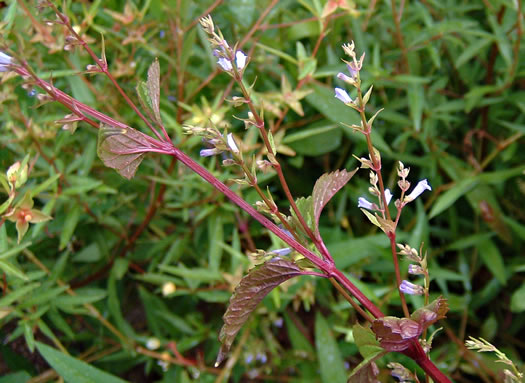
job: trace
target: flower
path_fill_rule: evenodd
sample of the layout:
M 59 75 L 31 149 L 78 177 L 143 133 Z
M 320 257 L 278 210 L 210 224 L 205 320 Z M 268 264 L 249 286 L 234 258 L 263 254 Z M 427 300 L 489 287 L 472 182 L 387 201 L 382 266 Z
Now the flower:
M 271 253 L 276 255 L 279 256 L 283 256 L 287 255 L 291 253 L 291 248 L 287 247 L 286 248 L 276 249 L 271 251 Z
M 221 150 L 220 150 L 216 148 L 211 148 L 209 149 L 202 149 L 200 152 L 200 156 L 203 157 L 207 157 L 215 155 L 221 153 Z
M 238 69 L 238 70 L 242 70 L 244 68 L 246 64 L 247 56 L 240 50 L 236 52 L 236 65 Z
M 352 103 L 352 100 L 346 91 L 340 88 L 335 88 L 335 97 L 339 99 L 341 101 L 346 104 L 348 104 Z
M 424 287 L 412 283 L 406 280 L 403 280 L 399 287 L 400 291 L 406 294 L 413 295 L 422 295 L 424 292 Z
M 352 85 L 355 84 L 355 80 L 352 78 L 341 72 L 339 72 L 337 76 L 337 78 L 347 83 Z
M 370 210 L 376 210 L 377 208 L 377 206 L 373 203 L 370 202 L 363 197 L 360 197 L 358 200 L 358 208 L 364 208 Z
M 159 348 L 161 344 L 159 339 L 155 338 L 149 338 L 146 343 L 146 347 L 150 350 L 155 350 Z
M 412 191 L 409 195 L 405 196 L 404 201 L 406 203 L 410 202 L 417 198 L 420 195 L 426 190 L 427 190 L 431 191 L 432 189 L 430 185 L 428 183 L 427 179 L 426 179 L 419 181 L 415 188 Z
M 217 62 L 219 65 L 223 70 L 228 72 L 232 70 L 233 68 L 230 60 L 227 59 L 221 56 Z
M 0 51 L 0 72 L 5 72 L 9 70 L 8 66 L 11 64 L 12 64 L 12 57 Z
M 162 292 L 163 296 L 168 296 L 172 294 L 176 291 L 176 285 L 172 282 L 165 282 L 162 286 Z
M 412 264 L 411 263 L 408 267 L 408 273 L 414 275 L 419 275 L 424 274 L 424 271 L 422 267 L 418 265 Z
M 220 53 L 220 51 L 216 49 L 213 53 L 215 56 L 219 58 L 217 62 L 222 69 L 227 72 L 232 72 L 233 68 L 231 60 L 222 56 L 226 54 L 226 53 L 223 49 L 224 53 Z M 246 64 L 247 60 L 247 56 L 242 51 L 238 50 L 235 54 L 235 64 L 238 70 L 242 71 Z
M 385 189 L 385 195 L 386 203 L 388 206 L 393 196 L 390 190 L 389 189 Z
M 235 153 L 239 153 L 239 150 L 235 141 L 232 133 L 229 133 L 227 136 L 227 142 L 228 146 L 231 150 L 231 151 Z
M 47 221 L 53 218 L 45 214 L 40 211 L 32 208 L 34 203 L 29 192 L 27 192 L 17 207 L 8 212 L 5 216 L 8 220 L 12 222 L 16 222 L 16 229 L 18 233 L 18 244 L 22 240 L 29 227 L 29 223 L 38 223 Z

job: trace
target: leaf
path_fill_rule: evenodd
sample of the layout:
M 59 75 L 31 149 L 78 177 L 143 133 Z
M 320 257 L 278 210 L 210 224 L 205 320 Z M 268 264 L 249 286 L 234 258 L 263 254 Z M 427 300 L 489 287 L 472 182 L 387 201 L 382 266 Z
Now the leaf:
M 342 383 L 346 382 L 347 376 L 343 363 L 339 348 L 326 321 L 320 312 L 317 311 L 315 325 L 315 340 L 317 353 L 319 360 L 321 379 L 323 383 Z
M 69 242 L 73 234 L 78 223 L 79 218 L 81 213 L 81 209 L 79 205 L 75 204 L 72 209 L 70 209 L 66 216 L 60 235 L 60 239 L 59 250 L 63 250 Z
M 388 316 L 377 319 L 372 323 L 372 328 L 380 342 L 381 347 L 388 351 L 402 351 L 408 348 L 412 341 L 418 337 L 423 330 L 421 324 L 411 319 Z
M 117 377 L 75 358 L 65 354 L 51 347 L 39 342 L 35 342 L 38 351 L 54 370 L 68 383 L 125 383 L 125 381 Z
M 132 178 L 143 159 L 146 152 L 150 151 L 151 147 L 148 141 L 149 137 L 142 133 L 132 128 L 119 128 L 104 124 L 101 124 L 98 135 L 98 139 L 97 154 L 106 166 L 115 169 L 119 174 L 128 179 Z
M 497 247 L 491 239 L 486 238 L 485 240 L 478 242 L 477 246 L 480 254 L 480 256 L 486 266 L 490 271 L 502 285 L 506 285 L 506 280 L 507 280 L 505 267 L 503 259 L 501 253 Z
M 373 360 L 367 360 L 365 359 L 354 369 L 348 379 L 347 383 L 381 383 L 377 378 L 379 374 L 379 370 L 377 366 Z M 386 351 L 377 356 L 376 359 L 382 356 Z
M 449 309 L 447 300 L 443 297 L 439 297 L 428 305 L 424 307 L 418 309 L 411 315 L 411 319 L 419 323 L 423 327 L 423 331 L 430 326 L 439 320 L 445 318 L 447 313 Z
M 470 177 L 458 182 L 450 189 L 441 195 L 436 201 L 429 215 L 429 219 L 433 218 L 451 206 L 454 202 L 473 188 L 475 187 L 478 182 L 476 178 Z
M 224 324 L 220 332 L 219 339 L 222 344 L 217 358 L 216 365 L 220 364 L 225 357 L 236 335 L 260 302 L 269 292 L 282 283 L 293 277 L 303 273 L 301 269 L 293 262 L 285 259 L 277 258 L 273 258 L 265 263 L 254 268 L 244 277 L 236 288 L 232 296 L 227 310 L 223 317 Z
M 525 284 L 522 284 L 521 287 L 514 291 L 514 293 L 512 294 L 510 307 L 511 311 L 517 313 L 525 311 Z
M 296 205 L 307 226 L 312 229 L 317 225 L 314 222 L 313 204 L 313 200 L 311 196 L 307 198 L 301 197 L 296 200 Z M 306 236 L 307 236 L 305 231 L 294 210 L 290 208 L 291 215 L 289 219 L 291 227 L 296 231 L 301 233 Z
M 323 174 L 315 183 L 312 194 L 315 223 L 315 234 L 318 239 L 320 239 L 320 235 L 318 227 L 320 215 L 323 209 L 330 200 L 352 177 L 356 173 L 358 169 L 348 173 L 345 169 L 327 173 Z
M 309 156 L 316 156 L 330 152 L 340 146 L 342 137 L 342 129 L 337 125 L 320 123 L 322 124 L 316 124 L 308 128 L 286 135 L 283 140 L 282 143 L 291 147 L 296 153 Z
M 158 59 L 156 58 L 151 65 L 148 70 L 148 75 L 147 86 L 152 108 L 157 122 L 159 123 L 161 122 L 160 109 L 160 67 Z
M 357 346 L 360 353 L 365 359 L 372 355 L 376 355 L 379 353 L 385 351 L 381 348 L 380 344 L 372 330 L 357 323 L 352 327 L 354 340 Z
M 377 359 L 387 353 L 380 345 L 371 329 L 364 327 L 357 323 L 357 324 L 353 326 L 353 336 L 360 353 L 365 358 L 352 372 L 348 380 L 348 383 L 375 383 L 379 381 L 376 378 L 379 372 L 374 362 Z

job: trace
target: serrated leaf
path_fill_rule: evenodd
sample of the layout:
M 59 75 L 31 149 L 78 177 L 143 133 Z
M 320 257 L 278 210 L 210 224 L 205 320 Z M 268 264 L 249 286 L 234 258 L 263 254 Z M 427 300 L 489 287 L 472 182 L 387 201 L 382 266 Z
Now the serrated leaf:
M 358 168 L 351 172 L 349 172 L 345 169 L 323 174 L 316 182 L 313 189 L 312 196 L 315 221 L 315 236 L 320 239 L 320 234 L 318 228 L 319 219 L 323 209 L 330 200 L 352 177 L 356 173 Z
M 150 147 L 146 135 L 132 128 L 119 128 L 111 126 L 102 123 L 98 135 L 97 154 L 106 166 L 115 169 L 119 174 L 128 179 L 132 178 L 143 159 L 146 152 L 150 151 Z
M 244 277 L 236 288 L 232 296 L 227 310 L 223 317 L 224 324 L 220 332 L 219 339 L 222 344 L 217 358 L 216 365 L 220 364 L 225 357 L 237 333 L 248 319 L 251 314 L 266 295 L 277 286 L 291 278 L 302 274 L 302 270 L 293 262 L 285 259 L 275 258 L 253 269 Z
M 402 351 L 408 348 L 411 342 L 419 336 L 423 330 L 421 324 L 411 319 L 388 316 L 386 317 L 376 319 L 372 324 L 372 328 L 380 342 L 381 347 L 388 351 Z
M 126 381 L 97 368 L 87 363 L 63 353 L 51 347 L 39 342 L 35 342 L 37 348 L 39 352 L 54 370 L 64 379 L 66 383 L 125 383 Z
M 154 115 L 158 123 L 162 122 L 161 121 L 160 110 L 160 66 L 158 60 L 159 59 L 155 59 L 151 65 L 148 70 L 148 77 L 147 84 L 149 96 Z

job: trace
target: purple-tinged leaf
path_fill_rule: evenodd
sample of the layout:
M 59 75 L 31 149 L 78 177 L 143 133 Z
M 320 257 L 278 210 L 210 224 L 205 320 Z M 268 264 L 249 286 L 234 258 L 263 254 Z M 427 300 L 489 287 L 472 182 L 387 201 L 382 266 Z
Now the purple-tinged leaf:
M 379 371 L 374 361 L 387 353 L 387 351 L 382 348 L 376 339 L 375 335 L 370 328 L 361 326 L 360 324 L 353 325 L 353 336 L 360 353 L 365 358 L 358 366 L 354 368 L 348 380 L 348 383 L 378 383 L 377 377 Z
M 424 330 L 439 320 L 445 318 L 447 313 L 449 309 L 448 303 L 446 299 L 440 296 L 430 304 L 424 307 L 418 309 L 411 315 L 411 319 L 417 322 L 421 325 L 423 330 Z
M 372 329 L 376 335 L 377 339 L 379 339 L 381 347 L 382 347 L 388 351 L 402 351 L 408 348 L 411 342 L 421 334 L 423 330 L 421 324 L 411 319 L 405 318 L 399 318 L 389 316 L 373 320 Z
M 352 372 L 348 379 L 347 383 L 381 383 L 377 378 L 379 374 L 379 370 L 376 364 L 372 361 L 365 360 L 359 364 Z M 387 352 L 385 351 L 375 358 L 378 358 Z
M 114 169 L 125 178 L 132 179 L 146 152 L 151 151 L 151 146 L 146 135 L 132 128 L 119 128 L 103 124 L 101 124 L 98 134 L 97 154 L 106 166 Z
M 158 60 L 159 59 L 155 59 L 149 68 L 148 73 L 148 77 L 147 84 L 149 96 L 152 105 L 151 105 L 157 122 L 159 123 L 161 122 L 160 111 L 160 66 Z
M 265 263 L 254 268 L 244 277 L 236 288 L 232 296 L 227 310 L 223 317 L 224 324 L 220 332 L 219 339 L 222 344 L 217 358 L 216 365 L 220 364 L 224 359 L 236 335 L 241 328 L 258 305 L 269 292 L 282 283 L 295 276 L 303 274 L 303 272 L 296 264 L 289 260 L 278 258 L 273 258 Z
M 315 221 L 315 233 L 316 237 L 320 238 L 320 235 L 318 227 L 319 218 L 324 207 L 330 200 L 352 177 L 358 169 L 351 172 L 348 172 L 344 169 L 339 171 L 339 170 L 329 173 L 323 174 L 317 181 L 314 187 L 312 195 Z

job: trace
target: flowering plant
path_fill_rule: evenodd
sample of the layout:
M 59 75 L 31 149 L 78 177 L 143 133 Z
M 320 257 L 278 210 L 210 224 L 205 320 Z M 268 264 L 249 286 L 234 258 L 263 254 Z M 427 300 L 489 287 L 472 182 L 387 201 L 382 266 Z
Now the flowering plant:
M 329 89 L 316 83 L 316 75 L 323 72 L 314 56 L 327 32 L 329 19 L 338 6 L 352 15 L 352 7 L 343 2 L 330 2 L 318 14 L 322 32 L 310 58 L 301 44 L 297 44 L 297 57 L 290 60 L 296 67 L 297 85 L 293 88 L 287 75 L 281 76 L 281 91 L 266 91 L 254 71 L 265 57 L 244 46 L 244 39 L 235 44 L 220 32 L 209 15 L 203 14 L 185 31 L 178 16 L 173 27 L 177 55 L 177 96 L 168 96 L 168 106 L 161 95 L 168 90 L 163 79 L 164 62 L 171 59 L 158 54 L 147 70 L 147 79 L 136 86 L 139 107 L 117 80 L 137 64 L 126 67 L 114 57 L 107 57 L 103 38 L 99 55 L 84 32 L 90 23 L 78 25 L 48 0 L 39 3 L 56 17 L 47 27 L 62 31 L 61 41 L 45 40 L 51 50 L 61 45 L 69 52 L 82 51 L 89 59 L 85 73 L 104 75 L 135 114 L 127 125 L 120 114 L 120 106 L 108 115 L 91 106 L 87 95 L 63 92 L 61 79 L 47 78 L 29 64 L 22 49 L 6 50 L 0 54 L 0 69 L 8 80 L 19 74 L 29 94 L 43 104 L 56 101 L 68 110 L 63 118 L 51 118 L 75 139 L 85 132 L 76 129 L 88 124 L 97 130 L 97 143 L 91 147 L 103 164 L 127 179 L 144 177 L 151 184 L 140 189 L 152 193 L 151 202 L 140 225 L 123 227 L 110 218 L 114 207 L 84 203 L 89 191 L 118 195 L 128 207 L 126 220 L 133 222 L 133 210 L 139 208 L 124 191 L 129 187 L 119 179 L 119 187 L 109 187 L 101 181 L 79 181 L 79 177 L 89 174 L 94 158 L 85 167 L 80 159 L 64 165 L 34 141 L 39 155 L 10 165 L 2 184 L 8 197 L 1 207 L 2 221 L 15 221 L 19 244 L 0 258 L 23 253 L 56 290 L 57 304 L 43 298 L 44 306 L 37 314 L 29 312 L 35 299 L 27 294 L 35 288 L 16 262 L 0 264 L 12 278 L 3 285 L 8 307 L 1 314 L 9 319 L 17 318 L 29 347 L 37 350 L 67 381 L 68 372 L 59 367 L 70 364 L 82 372 L 86 365 L 35 340 L 32 328 L 38 327 L 63 351 L 63 342 L 44 326 L 43 315 L 50 309 L 50 318 L 71 333 L 58 311 L 89 315 L 103 326 L 125 353 L 130 350 L 155 361 L 168 373 L 171 365 L 180 365 L 195 373 L 217 374 L 220 381 L 230 375 L 249 336 L 249 319 L 264 310 L 259 304 L 273 298 L 276 306 L 289 285 L 304 283 L 302 289 L 292 292 L 291 307 L 309 310 L 316 296 L 310 292 L 314 283 L 330 282 L 359 317 L 347 331 L 364 360 L 347 373 L 336 367 L 337 380 L 377 381 L 384 360 L 392 357 L 389 353 L 403 354 L 420 366 L 429 381 L 446 382 L 450 379 L 432 362 L 430 354 L 437 331 L 426 333 L 450 311 L 447 298 L 431 295 L 431 258 L 422 244 L 400 229 L 403 211 L 419 210 L 416 225 L 426 222 L 420 197 L 425 191 L 441 192 L 431 174 L 412 187 L 414 177 L 404 163 L 418 163 L 412 158 L 397 158 L 378 133 L 377 126 L 388 112 L 376 107 L 377 97 L 364 72 L 370 64 L 365 53 L 358 55 L 353 42 L 342 45 L 347 71 L 331 74 Z M 191 359 L 181 353 L 193 347 L 163 334 L 158 317 L 185 333 L 198 332 L 188 326 L 192 318 L 181 319 L 171 316 L 164 303 L 143 287 L 138 290 L 153 331 L 144 336 L 122 316 L 117 284 L 130 270 L 137 273 L 137 280 L 159 286 L 159 291 L 166 300 L 184 296 L 201 298 L 212 304 L 216 298 L 198 286 L 204 282 L 222 281 L 235 288 L 229 300 L 219 338 L 221 344 L 214 368 L 207 367 L 200 354 Z M 382 278 L 396 280 L 383 282 L 385 299 L 396 304 L 388 308 L 355 269 L 349 275 L 340 264 L 348 258 L 334 255 L 332 240 L 325 227 L 333 203 L 355 186 L 356 165 L 368 172 L 369 186 L 353 192 L 352 201 L 388 241 L 390 252 L 389 271 L 381 271 Z M 289 109 L 303 117 L 303 98 L 313 107 L 323 108 L 323 104 L 335 100 L 337 112 L 330 117 L 343 123 L 343 129 L 325 128 L 315 139 L 335 140 L 342 131 L 349 139 L 360 142 L 366 153 L 327 167 L 306 197 L 296 198 L 297 186 L 290 186 L 289 165 L 295 163 L 282 158 L 298 154 L 283 126 Z M 104 234 L 119 238 L 104 273 L 111 269 L 108 281 L 108 320 L 100 301 L 106 297 L 101 292 L 82 291 L 82 286 L 100 278 L 97 272 L 78 282 L 62 273 L 71 253 L 81 262 L 101 256 L 78 250 L 79 240 L 72 234 L 85 215 L 104 228 Z M 213 76 L 231 81 L 211 104 L 203 95 L 200 106 L 186 104 L 184 76 L 189 70 L 183 35 L 199 21 L 202 44 L 215 68 Z M 188 248 L 186 239 L 175 245 L 163 240 L 174 228 L 169 224 L 180 209 L 183 222 L 208 222 L 209 260 L 194 257 L 199 266 L 173 265 Z M 64 253 L 52 270 L 27 250 L 29 222 L 37 225 L 30 233 L 35 238 L 43 228 L 53 238 L 60 215 L 54 207 L 58 203 L 66 214 L 64 228 L 58 235 L 58 249 Z M 338 349 L 326 320 L 318 310 L 314 324 L 322 378 L 328 382 L 333 371 L 322 351 Z M 150 263 L 142 258 L 141 236 L 149 230 L 151 249 L 169 247 L 167 259 Z M 226 239 L 223 231 L 231 229 L 221 213 L 208 213 L 216 206 L 228 211 L 219 194 L 238 206 L 232 238 Z M 403 363 L 388 363 L 392 375 L 404 381 L 419 380 L 405 357 Z M 209 197 L 200 199 L 187 189 L 197 175 L 214 188 Z M 246 352 L 245 365 L 266 364 L 268 349 L 256 344 L 261 351 Z M 246 217 L 259 222 L 274 236 L 253 240 Z M 145 14 L 131 6 L 123 14 L 107 13 L 124 24 Z M 44 161 L 53 175 L 40 185 L 30 182 Z M 144 30 L 132 30 L 122 44 L 145 44 Z M 53 186 L 56 197 L 42 196 L 47 205 L 34 209 L 35 198 Z M 222 270 L 224 250 L 232 254 L 231 269 L 227 273 Z M 193 201 L 182 204 L 174 201 L 180 187 Z M 435 215 L 450 206 L 441 198 L 430 213 Z M 240 255 L 240 235 L 251 255 L 250 261 Z M 167 192 L 172 199 L 154 222 Z M 382 158 L 396 159 L 395 169 L 388 178 L 388 162 Z M 415 131 L 420 130 L 421 116 L 414 111 Z M 276 327 L 283 326 L 282 318 L 271 318 Z M 78 199 L 69 210 L 67 196 Z M 137 128 L 142 124 L 149 129 L 148 135 Z M 26 119 L 26 130 L 32 132 L 32 123 Z M 192 209 L 204 204 L 204 214 Z M 231 121 L 224 116 L 236 108 Z M 171 159 L 165 169 L 162 155 Z M 200 159 L 190 156 L 196 147 Z M 243 334 L 232 351 L 238 332 Z M 190 227 L 186 238 L 197 234 Z M 406 274 L 423 279 L 409 281 Z M 139 170 L 147 166 L 154 175 Z M 518 368 L 513 368 L 512 376 L 519 376 Z M 216 349 L 205 354 L 207 361 Z M 504 282 L 501 271 L 494 272 Z M 408 53 L 403 51 L 405 67 Z M 88 88 L 98 86 L 95 79 Z M 99 167 L 96 174 L 106 174 Z M 276 52 L 260 43 L 269 52 Z M 177 174 L 175 181 L 168 175 Z

